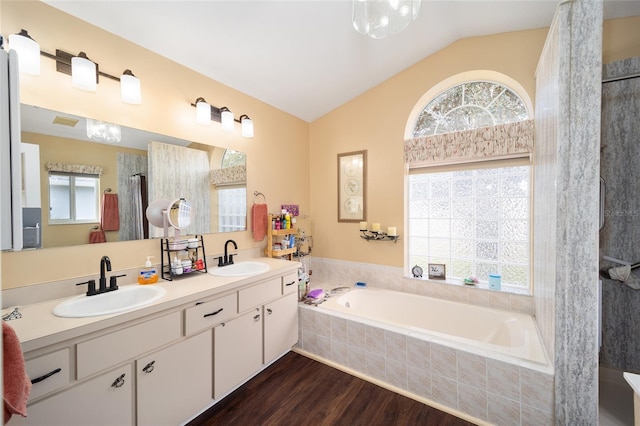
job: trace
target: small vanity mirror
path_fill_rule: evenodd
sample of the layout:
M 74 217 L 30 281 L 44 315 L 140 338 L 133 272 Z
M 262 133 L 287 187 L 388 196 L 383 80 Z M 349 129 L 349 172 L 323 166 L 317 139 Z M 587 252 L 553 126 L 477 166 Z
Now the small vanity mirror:
M 180 234 L 180 230 L 186 229 L 191 225 L 194 212 L 192 208 L 191 203 L 183 198 L 172 200 L 161 199 L 156 200 L 149 205 L 146 210 L 146 217 L 152 225 L 164 229 L 163 238 L 169 238 L 168 231 L 170 227 L 174 228 L 176 232 L 173 239 L 179 239 Z

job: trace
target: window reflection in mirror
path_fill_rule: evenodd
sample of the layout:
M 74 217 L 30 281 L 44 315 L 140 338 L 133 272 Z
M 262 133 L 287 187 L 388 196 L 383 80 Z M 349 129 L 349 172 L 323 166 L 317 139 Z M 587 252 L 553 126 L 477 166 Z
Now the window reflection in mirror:
M 90 231 L 100 224 L 102 189 L 113 188 L 112 194 L 118 195 L 120 224 L 122 228 L 128 224 L 128 217 L 123 215 L 126 203 L 123 191 L 123 182 L 127 182 L 133 173 L 121 177 L 122 164 L 118 164 L 118 160 L 135 158 L 140 175 L 147 175 L 147 144 L 152 141 L 181 146 L 207 152 L 211 172 L 209 221 L 208 233 L 237 231 L 246 229 L 246 161 L 245 153 L 179 139 L 126 127 L 121 128 L 121 141 L 117 143 L 91 141 L 87 136 L 86 118 L 23 104 L 21 108 L 22 140 L 25 146 L 30 144 L 37 145 L 39 149 L 35 165 L 31 164 L 23 169 L 23 180 L 34 174 L 34 179 L 40 183 L 39 201 L 42 212 L 34 220 L 38 225 L 42 234 L 41 240 L 43 248 L 88 244 Z M 99 176 L 97 185 L 90 187 L 88 203 L 81 202 L 81 192 L 78 184 L 59 187 L 59 179 L 64 179 L 64 174 L 57 175 L 46 168 L 47 163 L 97 167 L 104 171 Z M 105 232 L 107 242 L 133 240 L 139 237 L 125 235 L 122 230 Z M 215 170 L 228 169 L 217 174 L 217 181 L 213 178 Z M 76 212 L 76 220 L 71 219 L 74 208 Z M 57 218 L 50 219 L 50 212 Z M 62 211 L 61 199 L 65 203 Z M 23 208 L 30 205 L 25 202 Z

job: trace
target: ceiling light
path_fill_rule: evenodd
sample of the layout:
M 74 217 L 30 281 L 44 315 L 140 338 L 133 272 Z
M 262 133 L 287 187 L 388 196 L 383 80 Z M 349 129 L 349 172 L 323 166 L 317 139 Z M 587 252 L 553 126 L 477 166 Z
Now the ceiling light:
M 409 23 L 417 18 L 421 3 L 421 0 L 353 0 L 353 7 L 352 22 L 355 29 L 361 34 L 365 34 L 375 39 L 381 39 L 390 34 L 398 33 L 407 27 Z
M 240 117 L 240 121 L 242 126 L 242 135 L 243 137 L 252 138 L 254 137 L 254 131 L 253 122 L 247 115 L 243 115 Z
M 221 121 L 222 129 L 227 132 L 233 132 L 234 128 L 234 114 L 226 107 L 222 107 L 220 110 L 221 117 Z
M 119 143 L 121 140 L 121 128 L 119 125 L 91 119 L 87 117 L 86 122 L 87 137 L 92 140 L 100 142 Z
M 121 99 L 123 102 L 135 105 L 141 105 L 141 95 L 140 80 L 133 74 L 131 70 L 126 69 L 120 77 Z
M 40 75 L 40 47 L 38 43 L 30 37 L 26 30 L 22 29 L 19 33 L 9 35 L 9 45 L 10 49 L 14 50 L 18 53 L 19 72 L 31 75 Z
M 207 125 L 211 124 L 211 107 L 204 98 L 200 97 L 201 98 L 196 99 L 195 103 L 196 109 L 196 123 L 203 125 Z
M 96 64 L 90 60 L 84 52 L 80 52 L 77 56 L 72 57 L 71 62 L 72 83 L 74 87 L 86 91 L 95 92 L 97 88 L 97 71 Z

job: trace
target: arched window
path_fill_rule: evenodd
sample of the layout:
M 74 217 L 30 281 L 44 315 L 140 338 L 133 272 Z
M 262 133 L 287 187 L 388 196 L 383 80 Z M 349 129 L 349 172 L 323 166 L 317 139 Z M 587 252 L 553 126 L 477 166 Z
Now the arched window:
M 443 92 L 427 104 L 419 115 L 413 130 L 413 137 L 419 137 L 473 129 L 526 120 L 529 118 L 525 104 L 515 92 L 502 84 L 486 81 L 473 81 L 456 85 Z
M 465 278 L 478 277 L 480 286 L 488 286 L 489 274 L 500 274 L 502 278 L 501 290 L 514 291 L 529 290 L 530 260 L 530 163 L 526 153 L 489 160 L 485 157 L 456 159 L 443 163 L 409 165 L 408 193 L 409 203 L 407 222 L 409 242 L 408 269 L 418 264 L 425 271 L 431 270 L 430 265 L 445 265 L 446 279 L 455 282 L 462 282 Z M 415 141 L 424 142 L 423 146 L 433 147 L 429 139 L 448 137 L 439 135 L 450 134 L 455 153 L 460 150 L 455 142 L 465 131 L 529 120 L 528 107 L 515 92 L 504 84 L 488 81 L 477 80 L 454 84 L 430 99 L 417 115 L 411 134 Z
M 219 232 L 228 232 L 242 230 L 246 229 L 246 182 L 242 181 L 218 186 L 217 194 L 218 196 L 218 226 Z M 226 149 L 221 160 L 221 169 L 242 169 L 242 176 L 246 175 L 246 153 L 229 149 Z

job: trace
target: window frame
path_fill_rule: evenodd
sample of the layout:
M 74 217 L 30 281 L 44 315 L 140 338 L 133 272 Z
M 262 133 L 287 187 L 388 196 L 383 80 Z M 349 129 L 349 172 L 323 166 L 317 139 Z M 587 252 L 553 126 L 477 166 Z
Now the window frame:
M 91 224 L 92 223 L 100 223 L 100 175 L 96 174 L 79 173 L 55 171 L 51 170 L 48 174 L 48 204 L 49 212 L 47 216 L 49 225 Z M 76 178 L 90 178 L 94 179 L 96 183 L 95 202 L 95 207 L 96 217 L 89 219 L 77 219 L 76 200 Z M 52 205 L 51 186 L 51 176 L 66 176 L 70 178 L 69 187 L 69 218 L 61 219 L 57 219 L 51 218 Z

